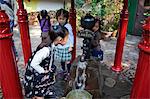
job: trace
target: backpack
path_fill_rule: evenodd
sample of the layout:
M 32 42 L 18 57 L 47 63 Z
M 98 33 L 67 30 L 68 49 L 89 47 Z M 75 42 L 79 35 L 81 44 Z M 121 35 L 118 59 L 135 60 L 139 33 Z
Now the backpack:
M 41 27 L 41 29 L 42 31 L 44 27 L 47 21 L 48 21 L 49 29 L 50 32 L 50 28 L 51 24 L 50 21 L 50 17 L 47 15 L 43 23 L 44 24 L 41 24 L 42 16 L 39 14 L 37 17 Z
M 103 59 L 103 54 L 104 54 L 103 50 L 100 49 L 100 50 L 93 49 L 92 54 L 93 57 L 98 57 L 96 58 L 100 59 L 101 62 Z

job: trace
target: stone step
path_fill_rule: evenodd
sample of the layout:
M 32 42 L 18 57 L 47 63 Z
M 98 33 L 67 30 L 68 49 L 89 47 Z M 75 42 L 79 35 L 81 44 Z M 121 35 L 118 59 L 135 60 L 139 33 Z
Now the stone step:
M 0 99 L 2 99 L 2 91 L 0 86 Z

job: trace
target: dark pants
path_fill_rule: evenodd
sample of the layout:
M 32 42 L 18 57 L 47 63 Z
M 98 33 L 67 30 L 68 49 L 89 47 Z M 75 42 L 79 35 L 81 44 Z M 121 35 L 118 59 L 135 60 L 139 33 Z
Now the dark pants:
M 61 62 L 61 65 L 64 72 L 66 71 L 65 64 L 65 62 Z M 71 63 L 70 63 L 68 64 L 67 65 L 67 72 L 70 73 Z

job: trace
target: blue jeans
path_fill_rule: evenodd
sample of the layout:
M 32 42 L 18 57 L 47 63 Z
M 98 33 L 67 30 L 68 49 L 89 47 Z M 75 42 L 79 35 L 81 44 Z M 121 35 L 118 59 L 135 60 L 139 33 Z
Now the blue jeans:
M 15 46 L 14 41 L 12 38 L 12 46 L 15 56 L 18 57 L 18 53 Z M 14 25 L 14 20 L 10 20 L 10 31 L 12 34 Z

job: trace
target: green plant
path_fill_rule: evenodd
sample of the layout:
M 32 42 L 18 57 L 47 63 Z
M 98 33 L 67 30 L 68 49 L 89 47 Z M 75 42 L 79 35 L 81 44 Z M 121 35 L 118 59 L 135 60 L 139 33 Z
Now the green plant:
M 100 16 L 102 20 L 104 20 L 103 24 L 102 25 L 102 29 L 105 31 L 113 31 L 117 29 L 119 24 L 120 14 L 122 8 L 123 2 L 122 4 L 122 0 L 101 0 L 99 3 L 100 6 L 101 4 L 101 12 Z
M 103 21 L 102 24 L 102 30 L 105 31 L 113 31 L 117 29 L 119 24 L 120 17 L 120 13 L 122 9 L 123 4 L 122 1 L 124 0 L 92 0 L 91 4 L 90 5 L 92 7 L 91 10 L 91 14 L 95 16 L 97 16 Z M 78 9 L 79 5 L 81 7 L 78 12 L 76 13 L 81 12 L 83 3 L 84 0 L 76 0 L 76 5 Z M 81 13 L 76 17 L 80 17 L 84 15 L 84 13 Z M 87 5 L 89 6 L 89 4 Z M 77 18 L 79 19 L 81 18 Z M 77 20 L 79 21 L 81 20 Z M 85 4 L 84 5 L 85 7 Z
M 76 6 L 77 8 L 81 8 L 84 3 L 85 3 L 84 0 L 76 0 Z

